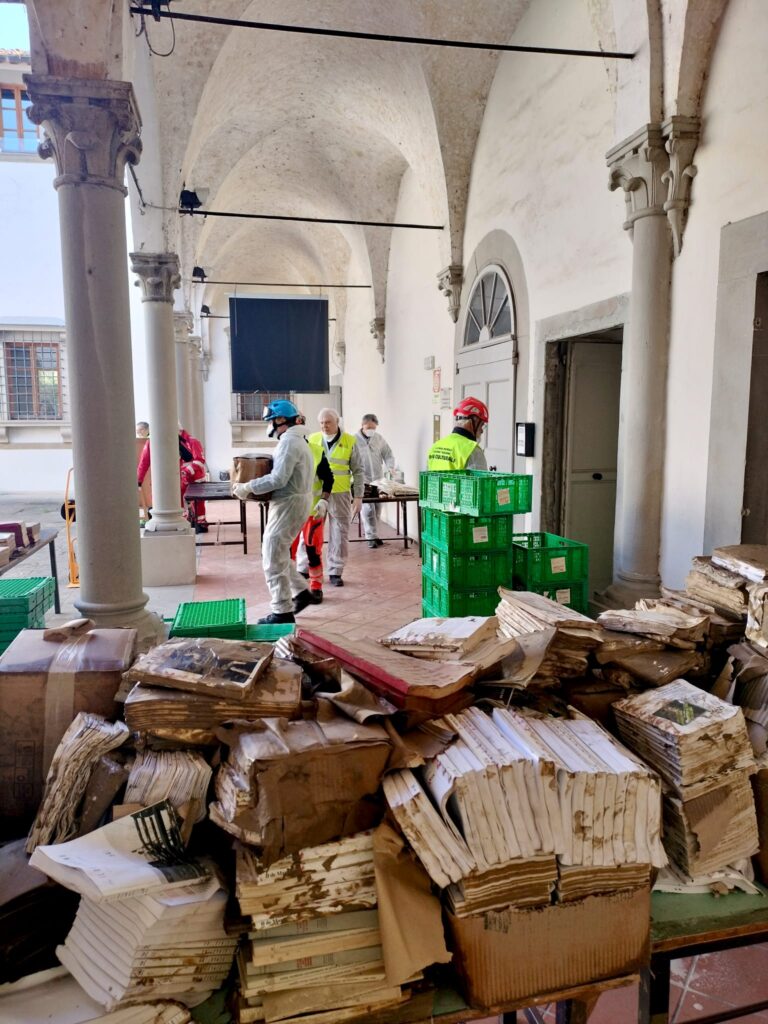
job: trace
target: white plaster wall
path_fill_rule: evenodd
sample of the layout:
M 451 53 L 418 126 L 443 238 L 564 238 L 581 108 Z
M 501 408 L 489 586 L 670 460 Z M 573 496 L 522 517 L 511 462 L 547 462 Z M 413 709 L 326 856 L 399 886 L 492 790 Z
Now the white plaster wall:
M 718 381 L 713 379 L 716 300 L 721 228 L 726 225 L 768 210 L 768 69 L 764 53 L 768 30 L 768 5 L 762 0 L 730 0 L 714 52 L 702 114 L 703 136 L 694 160 L 698 170 L 692 190 L 692 203 L 682 251 L 673 272 L 671 344 L 668 385 L 668 432 L 663 523 L 662 576 L 667 586 L 680 587 L 692 557 L 705 551 L 705 500 L 709 471 L 713 487 L 719 478 L 732 495 L 730 514 L 709 525 L 707 535 L 717 543 L 738 543 L 745 452 L 728 431 L 710 436 L 711 404 L 723 395 Z M 743 393 L 743 406 L 734 403 L 734 417 L 746 418 L 748 395 Z M 738 479 L 730 486 L 736 468 Z
M 345 429 L 355 433 L 365 412 L 376 412 L 380 421 L 379 430 L 389 443 L 408 483 L 418 487 L 418 474 L 426 465 L 426 453 L 432 442 L 432 416 L 441 411 L 432 398 L 432 371 L 424 369 L 425 356 L 435 356 L 435 366 L 442 368 L 443 384 L 452 386 L 454 326 L 447 312 L 447 301 L 437 288 L 437 272 L 442 269 L 438 233 L 412 230 L 394 230 L 390 253 L 386 313 L 386 356 L 383 365 L 368 327 L 373 315 L 369 293 L 350 293 L 346 329 L 347 352 L 343 396 Z M 395 220 L 411 222 L 428 219 L 428 205 L 413 173 L 408 169 L 402 179 Z M 448 432 L 451 423 L 450 410 L 442 415 L 442 433 Z M 408 529 L 413 537 L 417 534 L 417 524 L 411 522 Z
M 618 295 L 629 289 L 631 277 L 631 245 L 623 230 L 624 196 L 608 192 L 605 153 L 614 143 L 614 87 L 603 61 L 509 54 L 502 56 L 489 97 L 473 163 L 464 248 L 465 264 L 479 243 L 494 228 L 508 232 L 519 249 L 527 284 L 530 314 L 529 337 L 534 339 L 536 321 Z M 554 0 L 539 0 L 523 19 L 512 41 L 521 44 L 547 42 L 575 47 L 594 47 L 595 39 L 586 4 L 562 4 Z M 528 409 L 517 407 L 518 419 L 536 422 L 540 440 L 544 389 L 544 346 L 529 357 Z M 538 524 L 542 443 L 539 439 L 535 458 L 528 463 L 534 477 L 533 523 Z M 467 280 L 462 300 L 466 303 L 473 282 Z

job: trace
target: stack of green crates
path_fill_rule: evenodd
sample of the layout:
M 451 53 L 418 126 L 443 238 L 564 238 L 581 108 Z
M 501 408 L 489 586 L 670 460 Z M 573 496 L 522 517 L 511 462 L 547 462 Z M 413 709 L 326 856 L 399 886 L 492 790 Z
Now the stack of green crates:
M 423 472 L 420 476 L 420 502 L 422 513 L 422 555 L 423 563 L 422 610 L 425 617 L 439 617 L 493 614 L 498 603 L 498 585 L 510 586 L 512 581 L 512 565 L 513 515 L 530 511 L 532 495 L 532 476 L 475 471 Z
M 243 598 L 214 601 L 194 602 L 184 602 L 179 605 L 170 632 L 170 637 L 210 637 L 228 639 L 244 639 L 246 635 L 246 604 Z
M 32 577 L 22 579 L 0 580 L 0 653 L 5 651 L 17 634 L 24 629 L 41 629 L 45 627 L 44 619 L 46 611 L 54 605 L 55 582 L 52 577 Z
M 295 624 L 287 623 L 283 624 L 247 624 L 246 630 L 245 639 L 249 641 L 264 642 L 270 642 L 274 643 L 282 637 L 293 634 L 295 630 Z
M 583 613 L 588 611 L 588 546 L 553 534 L 540 532 L 514 535 L 512 545 L 514 586 L 518 589 L 538 593 Z

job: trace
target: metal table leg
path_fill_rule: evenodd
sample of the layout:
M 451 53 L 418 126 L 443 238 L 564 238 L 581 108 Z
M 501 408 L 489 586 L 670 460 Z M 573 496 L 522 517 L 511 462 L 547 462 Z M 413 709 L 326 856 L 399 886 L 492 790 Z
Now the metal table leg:
M 247 542 L 247 530 L 246 507 L 245 502 L 241 500 L 239 503 L 240 507 L 240 526 L 243 542 L 243 553 L 248 555 Z
M 568 1000 L 557 1003 L 556 1014 L 556 1024 L 587 1024 L 593 1003 L 589 1004 L 580 1000 Z
M 402 504 L 403 520 L 403 526 L 404 548 L 407 550 L 409 542 L 408 531 L 408 522 L 407 501 L 403 500 L 402 502 L 398 502 L 398 509 L 401 503 Z M 399 530 L 399 514 L 398 516 L 398 532 Z
M 56 613 L 61 613 L 61 609 L 57 568 L 55 546 L 55 536 L 49 544 L 51 571 L 55 582 L 54 597 L 54 607 Z
M 649 967 L 640 970 L 640 986 L 638 1024 L 668 1024 L 669 1018 L 670 970 L 670 960 L 665 957 L 652 957 Z

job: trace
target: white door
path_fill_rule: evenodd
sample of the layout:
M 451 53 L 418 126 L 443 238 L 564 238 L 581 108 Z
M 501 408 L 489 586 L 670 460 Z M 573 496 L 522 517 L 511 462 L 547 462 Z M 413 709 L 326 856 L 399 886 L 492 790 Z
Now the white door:
M 468 307 L 461 346 L 458 351 L 456 364 L 457 380 L 456 393 L 462 398 L 470 396 L 483 400 L 489 409 L 489 424 L 484 434 L 482 443 L 489 467 L 505 473 L 513 471 L 513 442 L 515 411 L 515 380 L 516 342 L 514 332 L 514 303 L 509 285 L 501 268 L 491 267 L 485 269 L 475 284 Z
M 605 589 L 612 581 L 621 359 L 622 345 L 616 342 L 575 341 L 569 346 L 565 426 L 563 518 L 565 536 L 589 545 L 590 593 Z

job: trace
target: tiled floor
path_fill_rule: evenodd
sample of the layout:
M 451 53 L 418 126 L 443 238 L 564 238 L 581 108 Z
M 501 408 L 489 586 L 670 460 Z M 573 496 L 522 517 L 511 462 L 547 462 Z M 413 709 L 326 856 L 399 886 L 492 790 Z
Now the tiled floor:
M 326 585 L 324 603 L 307 609 L 298 617 L 301 624 L 322 627 L 351 636 L 379 636 L 420 615 L 420 564 L 416 545 L 405 551 L 401 540 L 393 539 L 392 530 L 383 525 L 380 535 L 387 540 L 383 547 L 372 551 L 365 543 L 352 543 L 342 589 Z M 671 1024 L 687 1024 L 702 1016 L 768 999 L 768 943 L 672 963 Z M 258 506 L 250 503 L 248 509 L 250 555 L 245 556 L 239 546 L 213 546 L 198 549 L 198 575 L 195 587 L 156 588 L 150 591 L 150 608 L 169 616 L 180 600 L 245 597 L 250 623 L 270 609 L 259 556 Z M 601 996 L 590 1018 L 590 1024 L 634 1024 L 637 1018 L 637 986 L 607 992 Z M 43 500 L 14 495 L 0 497 L 0 516 L 42 521 L 44 525 L 63 527 L 59 514 L 60 499 Z M 201 541 L 237 537 L 237 527 L 216 527 L 218 521 L 232 517 L 230 503 L 209 503 L 208 516 L 213 528 Z M 63 612 L 72 612 L 77 591 L 66 588 L 66 551 L 63 529 L 57 544 Z M 37 575 L 49 572 L 48 554 L 42 553 L 13 571 L 19 575 Z M 768 1024 L 768 1011 L 734 1018 L 735 1024 Z M 539 1008 L 545 1024 L 555 1024 L 554 1008 Z

